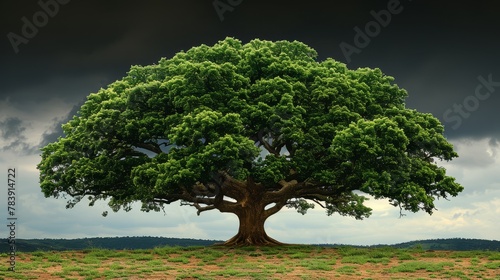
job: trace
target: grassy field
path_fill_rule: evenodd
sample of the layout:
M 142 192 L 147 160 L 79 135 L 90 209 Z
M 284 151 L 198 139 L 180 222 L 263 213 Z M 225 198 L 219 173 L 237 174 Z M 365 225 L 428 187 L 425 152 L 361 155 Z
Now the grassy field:
M 250 247 L 236 248 L 214 247 L 163 247 L 145 250 L 123 250 L 91 249 L 79 251 L 17 253 L 16 272 L 8 271 L 7 254 L 1 255 L 0 279 L 208 279 L 376 279 L 500 279 L 500 252 L 486 251 L 427 251 L 418 249 L 368 248 L 354 248 L 350 247 L 326 248 L 311 246 L 285 246 L 283 247 Z

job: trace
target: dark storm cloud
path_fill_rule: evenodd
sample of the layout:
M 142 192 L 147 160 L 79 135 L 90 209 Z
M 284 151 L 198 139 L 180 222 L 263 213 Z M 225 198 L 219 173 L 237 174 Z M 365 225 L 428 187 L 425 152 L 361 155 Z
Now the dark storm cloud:
M 385 73 L 395 77 L 398 85 L 409 91 L 407 106 L 425 112 L 430 112 L 444 122 L 447 137 L 488 137 L 500 135 L 500 126 L 494 124 L 500 115 L 497 109 L 500 105 L 499 88 L 476 106 L 473 99 L 479 76 L 486 77 L 491 74 L 494 81 L 500 80 L 498 69 L 500 39 L 497 35 L 500 25 L 496 14 L 500 3 L 491 0 L 470 4 L 402 0 L 337 2 L 327 1 L 292 2 L 288 1 L 243 1 L 223 13 L 223 20 L 211 1 L 146 1 L 139 3 L 135 1 L 61 1 L 57 11 L 26 44 L 20 44 L 17 55 L 6 35 L 10 32 L 22 35 L 23 17 L 32 20 L 34 14 L 42 9 L 38 1 L 3 1 L 0 5 L 0 32 L 4 35 L 0 41 L 0 74 L 3 78 L 0 88 L 0 101 L 8 99 L 22 107 L 25 100 L 49 100 L 55 97 L 73 105 L 90 93 L 125 75 L 131 65 L 156 63 L 161 57 L 170 57 L 177 52 L 203 43 L 209 46 L 229 35 L 246 42 L 254 38 L 273 40 L 300 40 L 316 49 L 321 60 L 329 56 L 343 62 L 349 62 L 340 45 L 345 42 L 360 50 L 350 56 L 349 68 L 378 67 Z M 464 101 L 470 102 L 465 115 L 457 110 L 455 104 L 464 106 Z M 361 45 L 356 43 L 360 36 L 366 36 L 369 41 Z M 58 132 L 44 134 L 44 139 L 52 139 Z M 55 0 L 42 0 L 43 3 L 60 3 Z
M 36 150 L 36 147 L 30 146 L 26 141 L 26 137 L 24 134 L 28 125 L 24 123 L 21 119 L 13 117 L 9 117 L 4 120 L 0 121 L 0 137 L 3 141 L 4 145 L 0 147 L 0 150 L 5 151 L 10 151 L 21 152 L 24 154 L 31 154 Z
M 25 128 L 21 119 L 13 117 L 9 117 L 2 121 L 0 121 L 0 136 L 5 140 L 9 140 L 22 138 L 23 137 L 22 133 L 26 130 L 26 126 Z
M 18 153 L 22 155 L 29 155 L 34 154 L 38 152 L 38 147 L 32 146 L 25 142 L 21 140 L 17 141 L 15 141 L 1 148 L 2 151 L 12 151 Z
M 217 18 L 209 2 L 205 5 L 193 5 L 192 1 L 179 2 L 175 5 L 165 4 L 165 2 L 151 1 L 149 5 L 118 2 L 72 1 L 65 5 L 60 5 L 59 12 L 44 26 L 39 28 L 38 33 L 25 44 L 19 45 L 19 53 L 15 53 L 7 37 L 0 41 L 2 67 L 0 65 L 0 74 L 5 78 L 0 88 L 0 95 L 10 94 L 13 102 L 32 97 L 48 98 L 76 94 L 71 92 L 62 93 L 58 91 L 41 94 L 35 91 L 19 94 L 20 87 L 45 85 L 56 77 L 63 83 L 64 79 L 71 80 L 91 76 L 99 72 L 106 84 L 122 77 L 132 64 L 149 64 L 158 61 L 161 56 L 171 56 L 178 51 L 200 43 L 202 37 L 207 37 L 200 27 L 188 22 L 201 20 L 205 8 L 205 14 L 213 17 L 213 22 L 217 24 Z M 23 17 L 30 18 L 41 9 L 34 0 L 32 6 L 13 2 L 3 3 L 2 12 L 9 11 L 4 17 L 0 17 L 2 35 L 12 32 L 22 35 Z M 196 42 L 192 40 L 195 36 L 201 37 Z M 191 34 L 191 39 L 186 38 L 186 34 Z
M 53 124 L 51 128 L 43 133 L 42 135 L 42 139 L 39 145 L 37 145 L 41 148 L 47 145 L 47 144 L 55 142 L 59 137 L 63 137 L 64 135 L 62 127 L 63 124 L 65 124 L 73 118 L 73 116 L 76 116 L 83 102 L 79 103 L 81 104 L 74 105 L 72 109 L 65 117 L 61 118 L 57 118 L 53 119 Z

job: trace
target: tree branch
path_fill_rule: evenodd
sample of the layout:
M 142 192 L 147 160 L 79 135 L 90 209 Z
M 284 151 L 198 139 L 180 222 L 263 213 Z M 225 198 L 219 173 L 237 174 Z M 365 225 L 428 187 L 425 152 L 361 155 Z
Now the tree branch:
M 326 209 L 326 205 L 325 207 L 318 199 L 313 198 L 309 199 L 311 200 L 315 203 L 317 204 L 324 209 Z M 323 201 L 327 200 L 326 199 L 326 196 L 325 198 L 324 196 L 325 199 L 321 199 Z
M 245 183 L 235 179 L 225 171 L 219 171 L 218 173 L 213 175 L 212 178 L 217 186 L 220 187 L 220 192 L 224 195 L 232 198 L 238 201 L 244 198 L 247 191 Z
M 145 149 L 147 150 L 155 153 L 158 154 L 162 153 L 162 151 L 159 146 L 158 144 L 154 143 L 135 143 L 133 145 L 139 148 Z
M 268 152 L 276 156 L 278 156 L 280 155 L 268 142 L 263 139 L 263 130 L 260 130 L 258 133 L 258 135 L 259 143 L 263 145 Z
M 199 216 L 201 212 L 212 210 L 217 208 L 214 205 L 200 206 L 200 204 L 196 202 L 193 203 L 181 202 L 181 206 L 185 205 L 190 206 L 194 206 L 198 211 L 197 210 L 197 215 Z
M 282 207 L 286 205 L 286 200 L 282 200 L 277 202 L 276 203 L 273 207 L 272 207 L 264 211 L 264 215 L 266 219 L 267 218 L 278 212 L 282 209 Z
M 282 187 L 279 190 L 275 191 L 268 192 L 266 196 L 266 204 L 282 200 L 281 199 L 281 198 L 285 198 L 287 200 L 292 197 L 294 196 L 295 189 L 299 184 L 297 180 L 286 181 L 284 180 L 279 180 L 278 185 Z
M 199 211 L 197 212 L 198 216 L 202 212 L 210 210 L 217 209 L 222 212 L 226 212 L 235 213 L 238 209 L 239 203 L 227 201 L 223 199 L 225 195 L 231 197 L 224 191 L 222 187 L 225 183 L 224 182 L 228 180 L 232 180 L 236 181 L 231 176 L 227 174 L 221 173 L 220 175 L 223 177 L 228 177 L 227 179 L 222 181 L 221 184 L 214 184 L 215 190 L 212 194 L 213 197 L 209 197 L 204 195 L 200 196 L 196 193 L 190 192 L 186 187 L 182 187 L 182 194 L 175 198 L 181 199 L 181 205 L 187 205 L 195 207 Z M 232 188 L 227 188 L 230 190 Z
M 153 201 L 154 202 L 167 204 L 171 204 L 171 203 L 179 200 L 184 199 L 184 196 L 179 194 L 180 195 L 169 195 L 168 197 L 164 198 L 154 198 Z

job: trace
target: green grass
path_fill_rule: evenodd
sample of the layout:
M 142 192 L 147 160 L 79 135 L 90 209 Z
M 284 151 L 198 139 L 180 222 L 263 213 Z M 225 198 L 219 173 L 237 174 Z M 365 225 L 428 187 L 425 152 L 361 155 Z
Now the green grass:
M 488 260 L 500 260 L 500 254 L 493 254 L 489 256 L 488 255 Z
M 400 251 L 396 256 L 398 259 L 399 260 L 403 261 L 406 260 L 414 260 L 417 258 L 410 252 L 404 251 Z
M 308 255 L 307 253 L 303 252 L 298 252 L 294 253 L 290 255 L 289 254 L 290 258 L 295 259 L 302 259 L 307 257 Z
M 485 267 L 489 269 L 500 269 L 500 262 L 492 262 L 484 264 L 484 268 Z
M 357 270 L 355 266 L 351 266 L 345 265 L 347 266 L 343 266 L 337 269 L 337 272 L 341 274 L 354 274 Z
M 181 263 L 186 264 L 190 263 L 190 262 L 189 258 L 187 258 L 182 256 L 180 257 L 174 257 L 168 258 L 169 263 L 170 262 L 177 263 Z
M 356 255 L 352 256 L 346 256 L 341 259 L 342 264 L 343 263 L 350 264 L 364 264 L 368 262 L 370 258 L 368 257 L 370 256 L 362 255 Z
M 311 260 L 301 260 L 300 265 L 310 270 L 320 270 L 329 271 L 333 270 L 333 266 L 335 263 L 335 261 L 327 261 L 315 259 Z
M 452 267 L 454 266 L 454 263 L 450 262 L 441 262 L 437 263 L 425 261 L 411 261 L 399 265 L 395 267 L 390 268 L 389 271 L 394 272 L 415 272 L 418 270 L 424 270 L 428 272 L 432 272 L 443 271 L 445 266 Z
M 129 279 L 133 278 L 200 279 L 209 280 L 222 278 L 231 279 L 341 279 L 356 277 L 362 279 L 378 278 L 397 279 L 472 279 L 499 279 L 500 263 L 500 252 L 488 251 L 466 251 L 460 252 L 438 251 L 426 251 L 419 249 L 367 248 L 357 248 L 345 246 L 337 248 L 326 248 L 311 246 L 245 247 L 241 248 L 211 247 L 177 247 L 159 247 L 148 250 L 113 250 L 94 248 L 82 251 L 18 253 L 15 274 L 6 270 L 8 263 L 0 260 L 0 279 L 48 279 Z

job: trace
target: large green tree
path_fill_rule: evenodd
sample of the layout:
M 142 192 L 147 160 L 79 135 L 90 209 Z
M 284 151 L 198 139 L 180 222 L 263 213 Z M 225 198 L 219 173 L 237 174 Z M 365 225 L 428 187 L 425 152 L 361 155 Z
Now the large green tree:
M 68 197 L 68 208 L 88 196 L 91 206 L 99 199 L 107 199 L 112 210 L 130 209 L 133 202 L 140 201 L 144 211 L 161 210 L 163 206 L 177 201 L 195 207 L 199 213 L 210 210 L 233 213 L 239 218 L 239 232 L 225 244 L 232 245 L 252 245 L 280 244 L 266 235 L 264 228 L 265 220 L 285 207 L 291 207 L 303 214 L 315 205 L 323 206 L 328 216 L 336 213 L 361 219 L 370 215 L 371 209 L 364 205 L 366 194 L 378 199 L 387 198 L 392 205 L 413 212 L 422 210 L 430 214 L 435 210 L 435 198 L 455 196 L 463 189 L 434 160 L 450 160 L 458 156 L 443 135 L 443 127 L 435 117 L 405 107 L 407 92 L 393 83 L 393 78 L 385 75 L 378 69 L 360 68 L 352 71 L 344 64 L 331 59 L 318 62 L 316 51 L 301 42 L 254 40 L 246 44 L 230 37 L 212 46 L 201 45 L 149 66 L 133 66 L 125 77 L 90 95 L 75 117 L 63 126 L 65 136 L 44 147 L 39 165 L 41 188 L 46 197 Z

